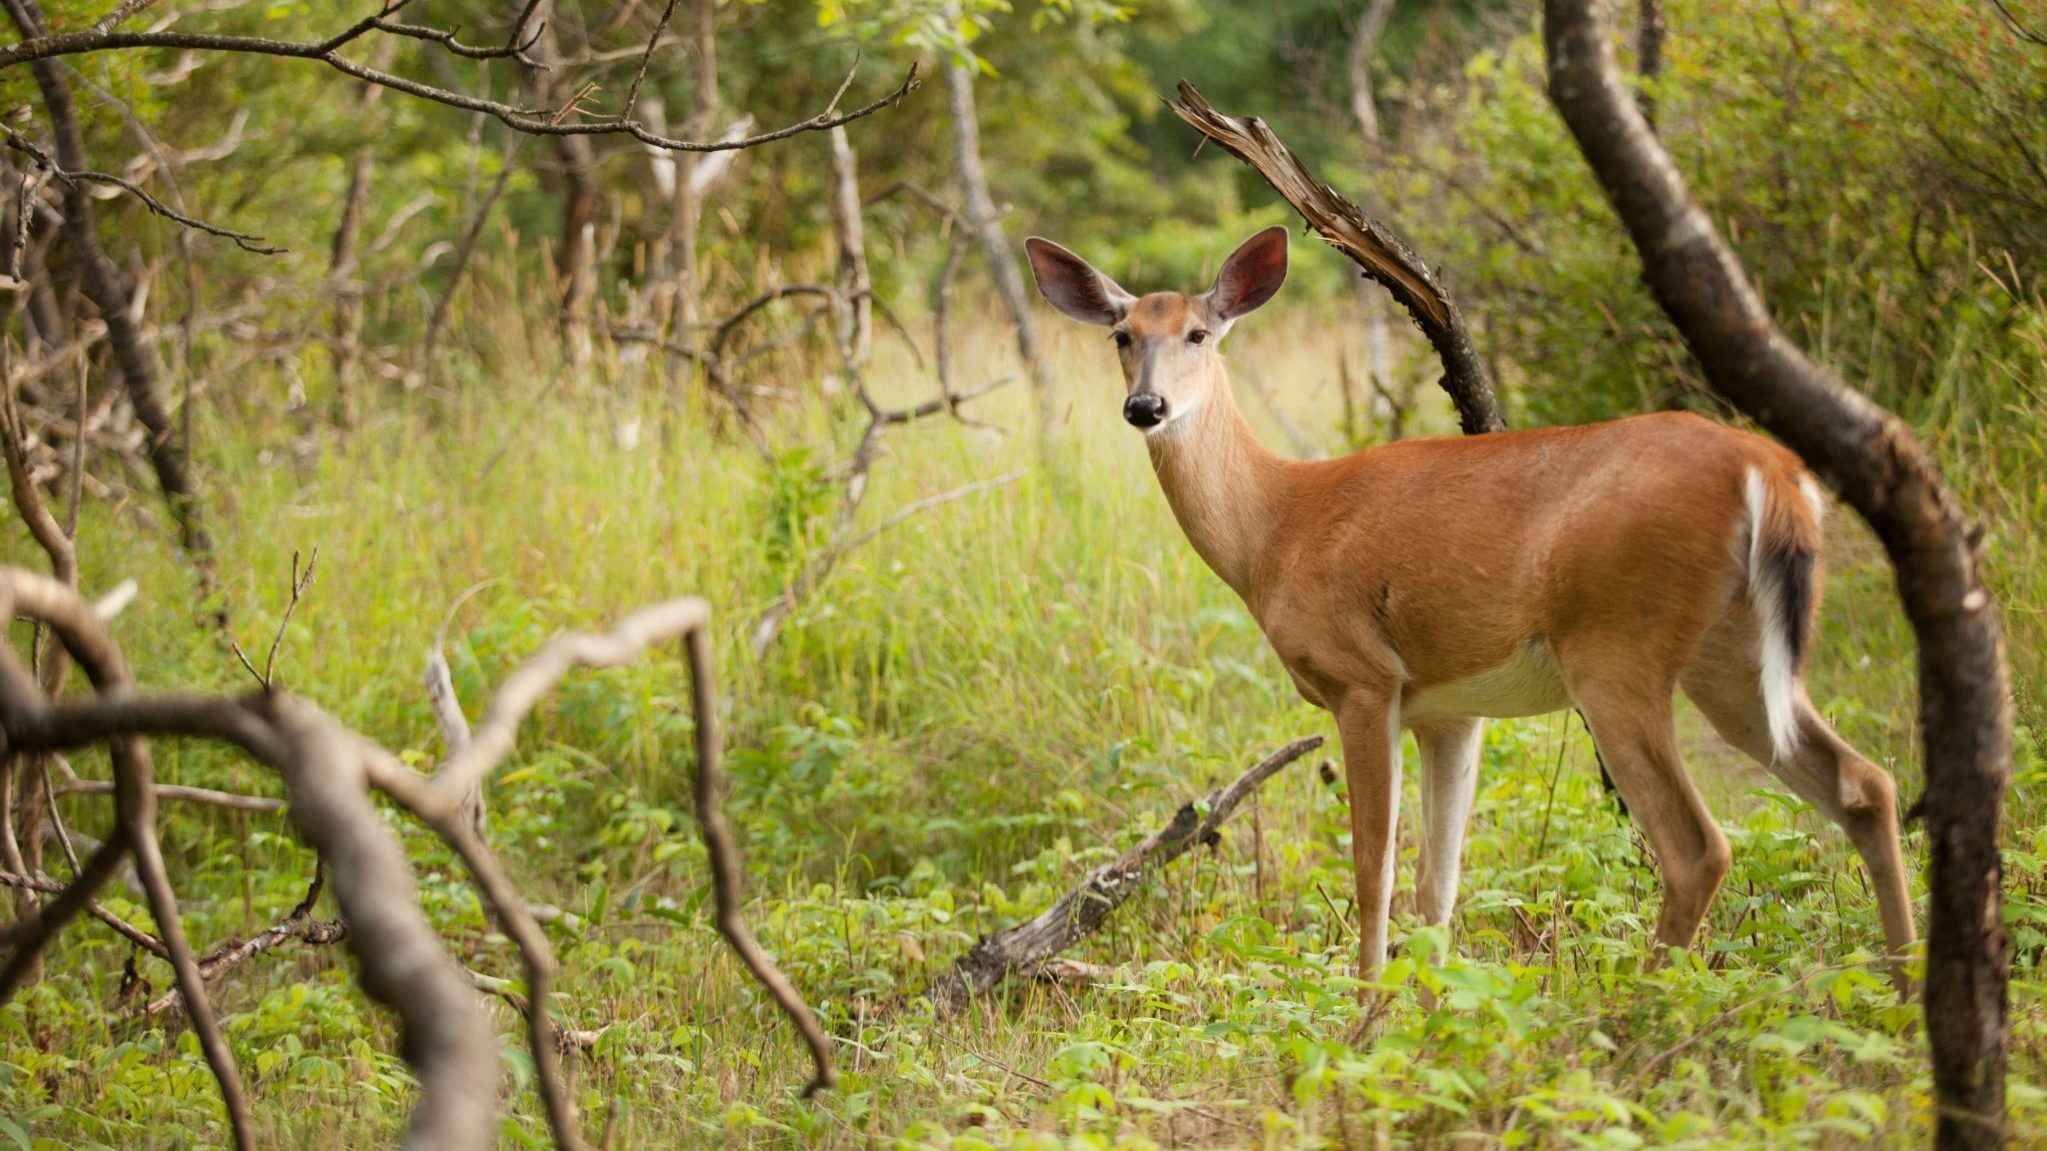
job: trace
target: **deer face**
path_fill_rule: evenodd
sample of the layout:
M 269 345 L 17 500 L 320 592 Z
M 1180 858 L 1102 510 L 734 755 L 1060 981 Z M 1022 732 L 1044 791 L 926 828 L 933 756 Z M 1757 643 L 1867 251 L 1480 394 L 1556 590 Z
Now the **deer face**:
M 1124 419 L 1150 436 L 1169 430 L 1198 409 L 1214 388 L 1227 386 L 1218 350 L 1220 340 L 1237 318 L 1267 302 L 1284 282 L 1287 268 L 1286 229 L 1275 225 L 1247 240 L 1225 261 L 1211 290 L 1199 295 L 1163 291 L 1137 298 L 1067 249 L 1037 237 L 1026 240 L 1026 248 L 1039 289 L 1056 308 L 1072 318 L 1110 328 L 1126 384 Z

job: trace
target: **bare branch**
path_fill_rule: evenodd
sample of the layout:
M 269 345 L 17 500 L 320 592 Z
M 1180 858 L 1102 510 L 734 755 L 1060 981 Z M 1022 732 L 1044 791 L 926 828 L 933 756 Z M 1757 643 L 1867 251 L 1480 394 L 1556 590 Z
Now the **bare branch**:
M 262 55 L 319 62 L 356 79 L 453 108 L 490 115 L 518 131 L 532 135 L 627 135 L 647 145 L 673 151 L 712 152 L 744 149 L 850 123 L 895 105 L 922 85 L 920 66 L 913 64 L 901 83 L 888 93 L 848 112 L 837 111 L 837 94 L 823 112 L 802 121 L 735 140 L 695 141 L 663 136 L 647 128 L 630 108 L 591 120 L 570 120 L 569 115 L 589 88 L 558 110 L 523 108 L 410 79 L 343 57 L 339 50 L 374 30 L 434 41 L 456 50 L 453 34 L 407 25 L 388 25 L 387 16 L 402 5 L 402 0 L 322 41 L 300 42 L 261 37 L 170 31 L 133 32 L 87 31 L 37 35 L 0 48 L 0 71 L 17 64 L 62 56 L 114 50 L 164 48 Z M 519 54 L 501 50 L 466 50 L 501 55 Z
M 312 549 L 301 574 L 299 550 L 294 549 L 292 557 L 292 570 L 289 582 L 289 598 L 275 631 L 266 659 L 264 668 L 259 672 L 236 642 L 230 642 L 230 649 L 243 666 L 266 692 L 275 688 L 274 671 L 275 660 L 290 621 L 306 589 L 312 580 L 317 562 L 318 550 L 317 546 Z
M 230 240 L 243 250 L 256 254 L 279 254 L 287 249 L 263 245 L 263 237 L 210 224 L 179 212 L 166 205 L 140 186 L 122 177 L 90 170 L 66 170 L 58 167 L 51 158 L 10 127 L 0 125 L 0 131 L 5 131 L 7 147 L 27 154 L 54 179 L 64 184 L 95 183 L 118 188 L 133 196 L 150 211 L 184 227 Z
M 268 814 L 284 811 L 285 804 L 282 800 L 187 786 L 158 784 L 153 788 L 158 799 L 188 802 L 228 809 Z M 57 787 L 54 794 L 59 797 L 70 795 L 113 795 L 116 785 L 109 781 L 79 779 L 65 782 Z
M 198 959 L 201 975 L 208 980 L 218 979 L 247 961 L 289 939 L 297 939 L 310 944 L 323 945 L 340 941 L 348 935 L 347 922 L 340 920 L 316 921 L 310 916 L 324 885 L 325 865 L 316 865 L 315 874 L 304 897 L 277 924 L 244 940 L 228 940 Z M 184 1000 L 181 992 L 175 988 L 145 1006 L 143 1017 L 154 1018 L 182 1011 Z
M 712 869 L 717 928 L 802 1034 L 813 1058 L 814 1074 L 803 1093 L 807 1098 L 837 1082 L 825 1036 L 811 1011 L 754 940 L 741 914 L 743 878 L 733 840 L 722 813 L 723 782 L 720 733 L 717 725 L 710 638 L 702 625 L 691 629 L 685 638 L 691 671 L 697 762 L 694 792 L 698 819 Z

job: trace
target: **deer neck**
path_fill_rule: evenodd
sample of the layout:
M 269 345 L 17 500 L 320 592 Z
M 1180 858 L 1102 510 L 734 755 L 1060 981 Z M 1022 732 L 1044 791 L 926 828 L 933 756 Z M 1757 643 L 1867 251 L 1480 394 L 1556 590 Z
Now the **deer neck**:
M 1212 570 L 1249 602 L 1251 577 L 1269 545 L 1280 503 L 1280 490 L 1291 463 L 1273 454 L 1259 441 L 1235 403 L 1227 375 L 1218 368 L 1218 378 L 1199 408 L 1147 438 L 1147 445 L 1160 485 L 1185 535 Z

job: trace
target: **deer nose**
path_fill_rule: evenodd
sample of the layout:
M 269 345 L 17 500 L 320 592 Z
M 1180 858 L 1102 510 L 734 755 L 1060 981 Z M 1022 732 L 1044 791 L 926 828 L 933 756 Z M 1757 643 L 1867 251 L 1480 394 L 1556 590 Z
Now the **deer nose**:
M 1161 423 L 1165 417 L 1166 404 L 1163 397 L 1155 393 L 1142 392 L 1128 396 L 1123 411 L 1124 417 L 1129 424 L 1140 429 L 1149 429 Z

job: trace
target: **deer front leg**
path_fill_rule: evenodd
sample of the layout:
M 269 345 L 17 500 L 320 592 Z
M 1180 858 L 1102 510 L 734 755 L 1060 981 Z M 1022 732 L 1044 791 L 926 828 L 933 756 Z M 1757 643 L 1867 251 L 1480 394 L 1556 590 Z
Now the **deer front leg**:
M 1386 957 L 1388 920 L 1395 873 L 1396 827 L 1400 797 L 1400 734 L 1397 693 L 1353 689 L 1346 694 L 1337 715 L 1345 761 L 1351 818 L 1357 906 L 1359 913 L 1359 977 L 1369 979 L 1383 966 Z

